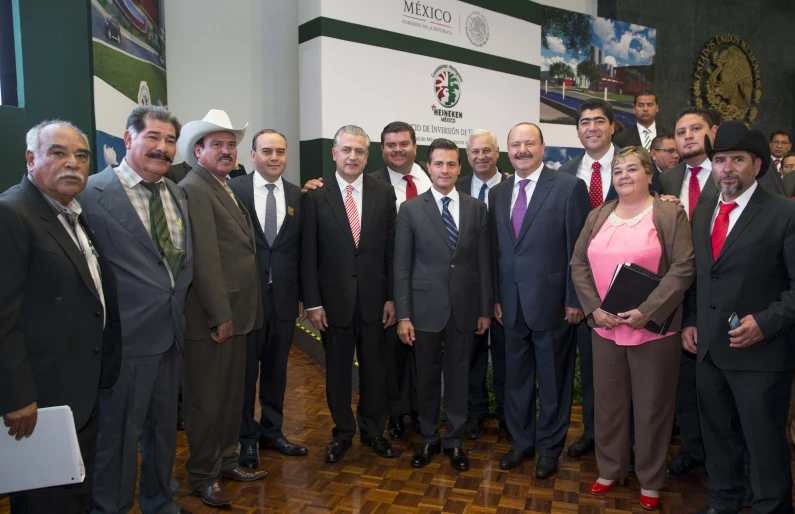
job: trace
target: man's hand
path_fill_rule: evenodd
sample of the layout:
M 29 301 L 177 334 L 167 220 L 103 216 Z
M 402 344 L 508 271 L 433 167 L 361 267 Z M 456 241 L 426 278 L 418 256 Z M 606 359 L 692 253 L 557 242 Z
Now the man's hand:
M 476 335 L 483 335 L 489 329 L 491 322 L 491 317 L 478 317 L 478 322 L 477 326 Z
M 415 341 L 415 334 L 413 325 L 410 320 L 399 320 L 398 325 L 397 331 L 399 339 L 406 345 L 413 346 L 413 342 Z
M 383 313 L 382 318 L 382 323 L 384 324 L 384 328 L 387 328 L 391 326 L 395 323 L 395 309 L 393 301 L 387 301 L 384 305 Z
M 730 337 L 730 347 L 735 348 L 747 348 L 765 339 L 764 336 L 752 314 L 741 319 L 741 326 L 735 330 L 731 330 L 727 333 Z
M 681 336 L 682 340 L 682 345 L 685 350 L 693 354 L 697 354 L 697 331 L 696 327 L 687 327 L 682 330 Z
M 648 322 L 648 318 L 637 309 L 635 309 L 622 313 L 618 313 L 619 319 L 619 323 L 623 325 L 629 326 L 634 330 L 642 329 Z
M 574 325 L 578 324 L 583 321 L 584 317 L 583 310 L 579 308 L 565 307 L 566 315 L 565 320 L 570 324 L 574 324 Z
M 306 183 L 301 191 L 302 193 L 306 193 L 309 190 L 315 190 L 323 186 L 323 178 L 319 177 L 318 179 L 311 179 Z
M 233 325 L 232 318 L 226 322 L 212 329 L 211 334 L 212 339 L 217 343 L 220 344 L 224 342 L 232 336 L 233 332 Z
M 297 320 L 298 323 L 305 321 L 307 318 L 307 313 L 304 308 L 303 304 L 304 303 L 299 301 L 299 312 Z
M 326 315 L 324 308 L 320 307 L 321 308 L 314 309 L 307 311 L 308 317 L 314 328 L 320 331 L 324 331 L 328 326 Z
M 673 203 L 681 206 L 681 202 L 679 198 L 673 195 L 660 195 L 660 200 L 664 202 Z
M 4 415 L 3 418 L 5 426 L 10 428 L 8 434 L 11 436 L 15 436 L 16 440 L 20 440 L 24 437 L 29 437 L 34 431 L 37 421 L 37 403 L 35 402 L 21 409 Z
M 619 326 L 618 319 L 610 314 L 605 312 L 600 309 L 593 312 L 593 317 L 595 322 L 598 327 L 606 330 L 610 330 Z
M 496 303 L 498 304 L 495 304 L 494 313 L 494 317 L 496 320 L 500 325 L 504 325 L 503 322 L 503 318 L 502 320 L 503 315 L 500 303 Z

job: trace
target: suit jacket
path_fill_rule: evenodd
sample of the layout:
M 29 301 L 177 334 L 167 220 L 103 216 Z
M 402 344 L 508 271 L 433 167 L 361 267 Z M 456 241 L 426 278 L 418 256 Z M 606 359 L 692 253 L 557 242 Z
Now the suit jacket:
M 627 126 L 622 132 L 613 136 L 613 143 L 620 148 L 625 148 L 629 146 L 635 146 L 644 147 L 638 130 L 637 125 Z
M 717 367 L 732 370 L 773 371 L 791 370 L 795 364 L 795 245 L 795 202 L 757 187 L 744 210 L 729 233 L 717 260 L 713 260 L 710 236 L 712 216 L 719 198 L 713 197 L 695 208 L 692 217 L 693 242 L 697 272 L 696 282 L 686 295 L 684 327 L 696 326 L 698 330 L 698 360 L 701 361 L 708 352 Z M 734 311 L 741 319 L 752 313 L 764 336 L 765 340 L 743 349 L 730 348 L 727 320 Z
M 584 153 L 572 159 L 571 159 L 562 165 L 557 171 L 577 177 L 577 172 L 585 154 Z M 650 186 L 650 191 L 660 193 L 662 189 L 660 181 L 660 173 L 656 166 L 652 162 L 653 168 L 652 182 Z M 611 180 L 609 189 L 604 203 L 619 199 L 617 193 L 613 185 Z M 621 149 L 614 144 L 614 151 L 617 153 Z
M 29 178 L 23 177 L 22 182 L 0 195 L 0 238 L 4 246 L 0 256 L 0 402 L 0 413 L 7 414 L 37 401 L 38 408 L 65 405 L 72 409 L 76 427 L 80 429 L 87 421 L 97 402 L 98 389 L 112 387 L 118 378 L 121 352 L 121 332 L 114 275 L 102 248 L 88 226 L 84 214 L 79 220 L 98 254 L 105 305 L 105 326 L 103 331 L 102 305 L 85 259 L 47 200 Z
M 359 246 L 355 246 L 342 197 L 336 177 L 325 180 L 323 187 L 303 195 L 303 218 L 301 255 L 302 289 L 305 308 L 323 306 L 329 323 L 338 326 L 349 326 L 353 319 L 354 309 L 358 303 L 364 323 L 374 323 L 382 318 L 384 302 L 393 300 L 393 267 L 396 211 L 396 197 L 391 184 L 364 174 L 363 183 Z
M 478 317 L 492 317 L 494 309 L 487 212 L 486 204 L 468 195 L 460 194 L 458 244 L 453 249 L 438 206 L 430 188 L 428 191 L 404 203 L 398 215 L 395 246 L 395 299 L 397 319 L 410 319 L 416 330 L 428 332 L 439 332 L 445 329 L 451 314 L 459 331 L 467 332 L 476 330 Z
M 183 162 L 178 164 L 171 166 L 166 174 L 166 177 L 176 184 L 179 184 L 187 175 L 191 168 L 186 162 Z
M 784 195 L 789 198 L 795 197 L 795 173 L 790 172 L 785 174 L 782 180 L 784 192 Z
M 384 167 L 369 173 L 369 175 L 380 180 L 385 181 L 391 185 L 391 178 L 388 171 L 386 167 Z M 420 163 L 416 163 L 429 177 L 431 176 L 428 173 L 426 165 Z
M 665 171 L 661 175 L 662 194 L 675 196 L 679 199 L 686 171 L 686 163 L 682 162 L 676 166 Z M 773 173 L 769 171 L 759 179 L 759 185 L 768 192 L 779 195 L 784 195 L 784 192 L 780 177 L 777 172 Z M 699 196 L 697 206 L 707 201 L 718 197 L 719 192 L 717 187 L 711 177 L 706 182 Z
M 638 308 L 649 320 L 661 326 L 672 313 L 676 312 L 669 331 L 677 331 L 681 330 L 682 314 L 682 306 L 685 293 L 695 279 L 695 266 L 690 225 L 684 210 L 675 204 L 662 202 L 656 194 L 653 203 L 653 220 L 662 252 L 657 272 L 662 278 L 660 283 L 647 299 Z M 602 304 L 591 270 L 591 264 L 588 254 L 589 246 L 619 202 L 614 201 L 602 205 L 591 211 L 576 244 L 571 264 L 573 281 L 583 310 L 590 326 L 595 327 L 592 315 Z M 627 254 L 627 262 L 631 261 L 632 256 Z
M 295 320 L 298 316 L 298 305 L 300 298 L 299 265 L 302 221 L 301 212 L 301 188 L 283 179 L 286 211 L 284 219 L 272 246 L 269 246 L 262 228 L 264 221 L 257 218 L 254 196 L 254 173 L 229 180 L 229 186 L 241 200 L 243 204 L 250 214 L 253 223 L 257 250 L 257 259 L 263 296 L 266 294 L 271 279 L 274 297 L 279 301 L 274 302 L 274 307 L 277 317 L 282 320 Z
M 472 178 L 475 175 L 468 175 L 458 179 L 455 185 L 459 192 L 463 193 L 467 195 L 471 196 L 471 192 Z M 502 172 L 498 168 L 497 173 L 499 180 L 498 184 L 506 180 Z
M 495 303 L 501 303 L 504 323 L 513 328 L 519 299 L 527 326 L 532 330 L 546 330 L 565 323 L 565 307 L 580 307 L 571 277 L 569 266 L 576 242 L 591 207 L 587 189 L 583 181 L 565 173 L 558 173 L 544 165 L 528 206 L 518 239 L 514 235 L 511 223 L 511 200 L 516 174 L 490 190 L 489 212 L 495 273 Z
M 198 164 L 180 184 L 186 196 L 190 221 L 194 252 L 194 269 L 192 286 L 189 290 L 186 305 L 186 339 L 201 340 L 210 338 L 211 329 L 228 321 L 233 320 L 233 335 L 244 335 L 261 328 L 263 321 L 259 272 L 257 264 L 254 231 L 251 218 L 242 202 L 238 197 L 238 206 L 216 178 Z
M 182 219 L 185 236 L 186 267 L 172 286 L 168 271 L 158 249 L 140 219 L 117 176 L 110 166 L 103 171 L 90 177 L 86 188 L 78 198 L 102 248 L 116 275 L 123 339 L 123 358 L 130 358 L 157 355 L 163 353 L 176 343 L 180 351 L 184 342 L 185 330 L 184 310 L 187 293 L 193 274 L 193 255 L 187 206 L 183 191 L 169 179 L 164 179 Z

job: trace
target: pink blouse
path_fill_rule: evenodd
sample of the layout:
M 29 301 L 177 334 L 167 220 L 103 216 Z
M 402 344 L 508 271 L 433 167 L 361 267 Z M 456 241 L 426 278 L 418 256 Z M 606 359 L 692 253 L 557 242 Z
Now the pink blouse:
M 614 227 L 608 218 L 588 247 L 588 257 L 591 271 L 600 299 L 604 299 L 617 266 L 626 263 L 633 263 L 657 273 L 662 252 L 656 229 L 653 223 L 653 209 L 643 219 L 633 226 L 624 224 Z M 664 336 L 654 334 L 646 330 L 633 330 L 628 326 L 620 326 L 609 330 L 593 328 L 600 336 L 622 346 L 633 346 L 672 335 L 676 332 L 670 332 Z

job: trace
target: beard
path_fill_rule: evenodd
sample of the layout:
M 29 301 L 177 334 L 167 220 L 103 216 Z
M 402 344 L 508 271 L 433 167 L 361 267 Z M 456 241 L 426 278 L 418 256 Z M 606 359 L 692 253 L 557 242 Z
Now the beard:
M 739 175 L 733 174 L 723 174 L 717 179 L 715 181 L 718 188 L 723 195 L 733 195 L 743 190 L 744 185 Z M 722 180 L 726 178 L 736 180 L 737 185 L 733 187 L 725 186 L 722 185 Z
M 681 158 L 680 161 L 683 161 L 689 158 L 698 156 L 704 154 L 705 154 L 704 148 L 700 148 L 697 150 L 693 150 L 686 153 L 681 154 Z

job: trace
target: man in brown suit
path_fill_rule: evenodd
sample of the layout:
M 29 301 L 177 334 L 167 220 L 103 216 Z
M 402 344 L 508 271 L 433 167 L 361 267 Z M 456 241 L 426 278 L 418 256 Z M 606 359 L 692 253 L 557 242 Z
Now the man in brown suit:
M 184 126 L 178 145 L 180 152 L 192 169 L 180 184 L 186 194 L 194 247 L 194 274 L 185 307 L 186 327 L 183 391 L 184 411 L 190 455 L 186 465 L 190 487 L 207 504 L 214 507 L 231 505 L 231 500 L 219 485 L 219 477 L 245 482 L 264 478 L 266 471 L 251 471 L 238 466 L 237 444 L 243 401 L 247 334 L 262 327 L 261 296 L 253 227 L 248 211 L 225 182 L 237 158 L 237 145 L 245 135 L 245 127 L 234 130 L 226 112 L 212 109 L 203 120 L 191 122 Z

